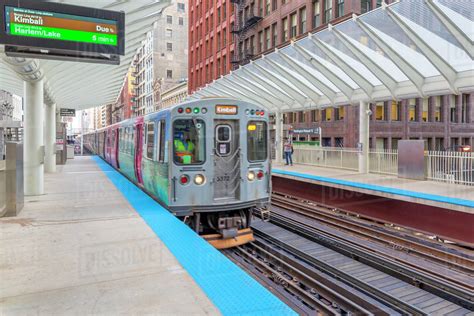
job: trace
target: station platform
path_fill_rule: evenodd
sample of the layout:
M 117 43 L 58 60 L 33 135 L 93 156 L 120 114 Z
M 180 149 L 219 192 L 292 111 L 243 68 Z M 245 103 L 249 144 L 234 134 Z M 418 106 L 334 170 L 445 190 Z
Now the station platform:
M 58 172 L 45 177 L 45 195 L 26 198 L 24 209 L 18 217 L 0 218 L 0 314 L 5 315 L 36 315 L 45 314 L 68 315 L 103 314 L 193 314 L 197 315 L 242 314 L 293 314 L 292 310 L 261 285 L 120 174 L 97 157 L 77 157 L 63 166 L 58 166 Z
M 362 174 L 353 171 L 296 164 L 292 166 L 273 164 L 272 172 L 273 178 L 273 190 L 280 191 L 284 193 L 298 192 L 298 195 L 320 203 L 337 207 L 376 219 L 401 225 L 451 240 L 474 245 L 474 232 L 468 223 L 474 223 L 474 187 L 470 186 L 429 181 L 423 181 L 404 179 L 395 176 L 375 174 Z M 312 186 L 297 186 L 301 181 Z

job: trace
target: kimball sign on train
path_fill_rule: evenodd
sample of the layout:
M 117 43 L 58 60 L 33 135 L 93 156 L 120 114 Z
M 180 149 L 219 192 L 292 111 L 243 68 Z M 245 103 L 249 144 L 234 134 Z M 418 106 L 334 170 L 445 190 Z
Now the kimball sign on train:
M 71 57 L 78 59 L 86 57 L 93 60 L 95 56 L 98 63 L 104 54 L 115 56 L 124 55 L 124 13 L 98 9 L 49 2 L 26 0 L 19 1 L 15 0 L 0 0 L 0 44 L 6 44 L 6 53 L 12 55 L 16 53 L 28 53 L 37 54 L 36 58 L 56 56 L 63 60 Z

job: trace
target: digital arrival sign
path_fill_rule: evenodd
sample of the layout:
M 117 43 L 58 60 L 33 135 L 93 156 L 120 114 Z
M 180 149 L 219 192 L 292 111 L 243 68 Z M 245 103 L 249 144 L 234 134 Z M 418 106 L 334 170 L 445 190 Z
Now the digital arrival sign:
M 18 8 L 5 6 L 6 24 L 6 32 L 11 35 L 71 41 L 117 46 L 117 23 L 114 21 L 97 19 L 73 15 Z
M 5 51 L 8 55 L 38 55 L 30 57 L 69 60 L 89 59 L 93 62 L 107 62 L 105 55 L 116 57 L 111 63 L 116 63 L 119 55 L 124 55 L 125 13 L 95 8 L 76 6 L 60 3 L 29 0 L 0 0 L 0 44 L 6 44 Z

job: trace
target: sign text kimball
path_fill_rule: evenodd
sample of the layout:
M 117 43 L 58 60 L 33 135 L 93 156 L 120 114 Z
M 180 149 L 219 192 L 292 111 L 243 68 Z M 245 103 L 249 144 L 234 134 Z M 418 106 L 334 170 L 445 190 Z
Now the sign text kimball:
M 75 109 L 71 109 L 61 108 L 60 111 L 60 116 L 67 117 L 75 117 Z
M 227 115 L 236 115 L 238 112 L 238 107 L 234 105 L 216 105 L 216 114 Z

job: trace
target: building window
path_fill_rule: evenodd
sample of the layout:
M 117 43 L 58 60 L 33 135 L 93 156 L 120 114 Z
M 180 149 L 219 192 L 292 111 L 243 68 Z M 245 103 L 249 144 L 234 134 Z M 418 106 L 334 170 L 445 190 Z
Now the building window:
M 274 23 L 272 26 L 272 47 L 276 47 L 277 43 L 277 35 L 278 37 L 277 30 L 277 23 Z
M 269 15 L 271 11 L 271 0 L 265 0 L 265 15 Z
M 409 99 L 408 102 L 409 120 L 410 121 L 416 121 L 416 99 Z
M 166 22 L 167 20 L 167 24 L 172 24 L 173 17 L 171 15 L 167 15 L 166 20 L 167 18 Z
M 400 121 L 401 115 L 401 102 L 393 101 L 391 103 L 391 120 L 394 121 Z
M 440 96 L 436 96 L 432 98 L 434 113 L 434 118 L 435 122 L 441 122 L 441 98 Z
M 179 19 L 179 25 L 182 25 L 180 26 L 184 25 L 184 18 L 183 17 L 179 17 L 178 21 Z
M 325 1 L 324 15 L 325 21 L 323 22 L 328 23 L 332 20 L 332 0 L 325 0 Z
M 177 3 L 177 8 L 178 12 L 185 12 L 185 4 L 183 3 Z
M 284 42 L 288 40 L 288 18 L 284 18 L 282 21 L 282 34 L 283 36 L 282 41 Z
M 171 38 L 172 36 L 172 29 L 167 29 L 165 30 L 166 36 L 167 38 Z
M 298 114 L 298 122 L 301 123 L 305 123 L 305 115 L 304 111 L 299 111 Z
M 297 36 L 297 14 L 295 13 L 290 16 L 291 24 L 290 33 L 290 37 L 292 38 Z
M 428 111 L 429 113 L 428 98 L 423 98 L 422 101 L 422 121 L 424 122 L 428 122 L 429 120 Z
M 313 2 L 313 28 L 315 28 L 321 25 L 320 14 L 320 4 L 319 0 Z
M 172 51 L 172 43 L 168 42 L 167 43 L 167 51 Z
M 469 122 L 468 117 L 468 96 L 467 94 L 463 94 L 459 97 L 461 97 L 461 123 L 465 123 Z
M 377 102 L 375 105 L 375 118 L 376 120 L 385 121 L 385 111 L 384 102 Z
M 361 14 L 368 12 L 371 10 L 371 0 L 361 0 Z
M 337 12 L 335 13 L 337 13 L 336 17 L 340 17 L 344 15 L 344 0 L 337 0 L 337 4 L 336 2 L 337 8 Z
M 299 16 L 300 14 L 300 34 L 306 33 L 307 29 L 306 10 L 306 8 L 302 8 L 300 11 Z
M 222 5 L 222 17 L 224 21 L 226 18 L 226 4 L 225 1 Z
M 376 0 L 376 6 L 377 8 L 382 6 L 382 0 Z
M 450 107 L 450 122 L 455 123 L 457 123 L 457 113 L 456 104 L 455 100 L 458 98 L 451 98 Z
M 270 29 L 269 27 L 265 29 L 265 49 L 270 49 L 271 47 L 271 36 Z
M 317 122 L 318 120 L 319 114 L 319 110 L 312 110 L 311 113 L 311 122 Z
M 272 3 L 272 11 L 276 10 L 277 8 L 277 0 L 273 0 Z
M 260 31 L 258 36 L 259 40 L 259 50 L 260 52 L 264 51 L 264 35 L 262 31 Z

